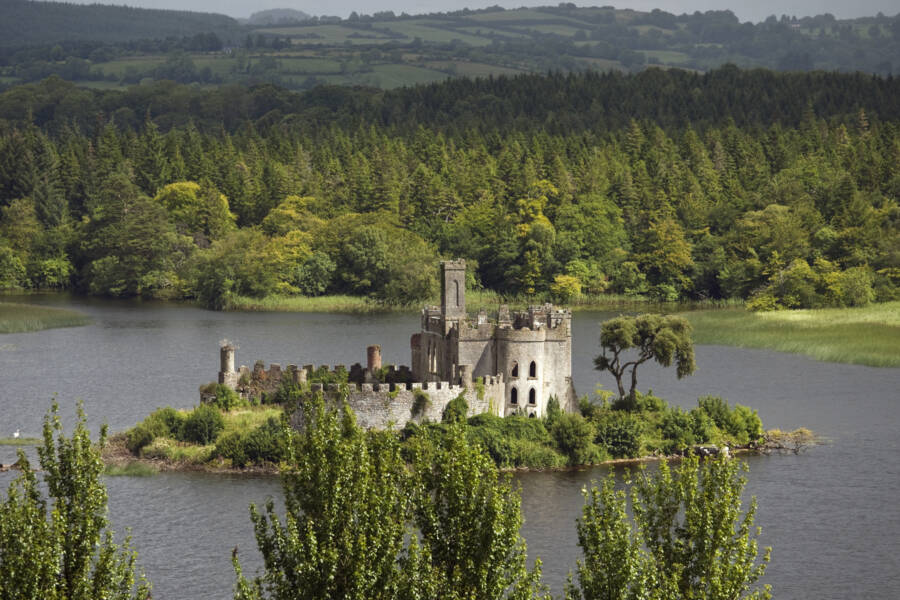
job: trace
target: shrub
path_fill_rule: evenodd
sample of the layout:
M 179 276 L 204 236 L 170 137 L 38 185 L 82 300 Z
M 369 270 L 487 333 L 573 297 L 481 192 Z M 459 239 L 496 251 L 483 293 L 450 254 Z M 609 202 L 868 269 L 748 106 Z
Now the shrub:
M 683 411 L 678 407 L 667 412 L 663 417 L 660 428 L 664 441 L 662 449 L 667 453 L 672 453 L 682 451 L 698 442 L 697 441 L 693 430 L 693 420 L 690 414 Z
M 185 420 L 181 429 L 181 441 L 196 443 L 205 445 L 213 442 L 217 436 L 224 428 L 224 419 L 220 411 L 212 406 L 204 404 L 201 404 L 190 413 Z
M 641 440 L 644 428 L 642 421 L 632 414 L 625 411 L 607 410 L 598 414 L 595 421 L 596 436 L 595 443 L 606 449 L 609 454 L 616 458 L 628 458 L 638 456 L 641 448 Z
M 245 447 L 243 432 L 235 431 L 222 436 L 216 441 L 215 450 L 215 455 L 231 460 L 232 467 L 242 467 L 246 465 L 248 460 Z
M 430 399 L 427 393 L 419 389 L 413 390 L 414 400 L 411 409 L 411 416 L 416 417 L 422 415 L 426 411 L 430 404 Z
M 126 433 L 126 447 L 133 453 L 137 454 L 154 440 L 159 437 L 177 437 L 182 427 L 183 417 L 179 412 L 170 407 L 164 407 L 156 410 Z
M 243 439 L 245 456 L 254 464 L 271 463 L 278 463 L 286 457 L 286 445 L 281 420 L 275 417 L 271 417 L 262 425 L 249 432 Z
M 234 390 L 227 386 L 222 384 L 217 384 L 214 389 L 215 399 L 212 404 L 223 411 L 228 411 L 240 406 L 246 405 L 246 402 Z
M 590 463 L 597 459 L 597 453 L 593 443 L 595 432 L 593 426 L 579 414 L 559 414 L 552 425 L 551 431 L 557 447 L 561 453 L 567 456 L 569 465 L 580 465 Z
M 720 430 L 727 435 L 734 444 L 745 445 L 751 441 L 756 441 L 761 437 L 763 432 L 761 420 L 755 410 L 737 404 L 732 410 L 728 405 L 726 401 L 719 397 L 708 396 L 698 399 L 699 409 L 706 413 L 715 423 Z
M 442 422 L 447 423 L 465 422 L 468 411 L 468 406 L 464 394 L 460 394 L 446 405 L 442 415 Z

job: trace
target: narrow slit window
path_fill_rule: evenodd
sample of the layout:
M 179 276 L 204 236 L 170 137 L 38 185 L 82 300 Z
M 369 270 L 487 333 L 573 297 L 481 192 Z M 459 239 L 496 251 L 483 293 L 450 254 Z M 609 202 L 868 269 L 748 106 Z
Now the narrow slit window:
M 518 363 L 514 362 L 512 366 L 511 373 L 511 377 L 516 378 L 514 377 L 518 377 Z
M 517 405 L 518 401 L 518 396 L 517 389 L 514 387 L 511 389 L 510 402 L 513 405 Z

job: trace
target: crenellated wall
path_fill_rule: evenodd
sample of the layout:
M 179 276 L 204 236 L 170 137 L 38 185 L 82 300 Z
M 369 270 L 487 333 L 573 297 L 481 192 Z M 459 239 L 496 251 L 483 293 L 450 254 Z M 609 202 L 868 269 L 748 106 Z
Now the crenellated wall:
M 499 415 L 499 409 L 502 405 L 504 385 L 501 377 L 486 378 L 482 385 L 475 383 L 469 388 L 447 382 L 429 382 L 405 384 L 350 384 L 346 385 L 348 406 L 353 410 L 358 426 L 369 429 L 400 429 L 409 421 L 419 423 L 428 420 L 435 422 L 441 421 L 444 410 L 450 401 L 463 394 L 468 405 L 468 416 L 489 412 Z M 310 389 L 314 392 L 321 391 L 329 401 L 336 402 L 340 397 L 342 385 L 334 384 L 311 384 Z M 423 393 L 422 401 L 417 399 Z

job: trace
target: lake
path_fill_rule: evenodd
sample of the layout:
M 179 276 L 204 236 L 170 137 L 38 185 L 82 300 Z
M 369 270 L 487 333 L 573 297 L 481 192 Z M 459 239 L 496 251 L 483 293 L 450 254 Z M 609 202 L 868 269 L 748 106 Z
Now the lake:
M 672 370 L 643 365 L 639 371 L 639 387 L 686 408 L 694 407 L 699 396 L 716 395 L 757 409 L 766 427 L 789 429 L 806 425 L 830 441 L 799 455 L 751 457 L 748 492 L 759 499 L 757 523 L 763 527 L 760 544 L 774 546 L 773 558 L 764 581 L 771 584 L 776 597 L 798 599 L 895 598 L 900 585 L 900 465 L 900 370 L 817 362 L 800 356 L 727 347 L 697 346 L 697 374 L 679 381 Z M 42 418 L 56 395 L 65 423 L 73 422 L 76 398 L 82 399 L 94 432 L 103 421 L 115 432 L 131 426 L 159 406 L 190 407 L 198 402 L 198 386 L 217 377 L 219 342 L 226 338 L 238 344 L 236 364 L 252 365 L 257 359 L 284 364 L 365 364 L 365 346 L 381 343 L 385 363 L 409 363 L 409 336 L 420 328 L 418 314 L 353 315 L 272 313 L 219 313 L 186 306 L 152 302 L 120 302 L 51 295 L 7 299 L 73 308 L 91 315 L 93 323 L 85 327 L 0 336 L 0 437 L 20 428 L 23 436 L 39 436 Z M 247 574 L 260 566 L 247 509 L 249 503 L 281 496 L 277 477 L 170 473 L 145 478 L 107 477 L 112 525 L 118 534 L 130 526 L 140 562 L 154 586 L 154 598 L 196 600 L 230 598 L 234 578 L 230 562 L 231 549 L 237 546 Z M 581 511 L 581 488 L 605 475 L 603 467 L 575 471 L 519 473 L 529 556 L 543 559 L 545 580 L 559 597 L 567 574 L 579 556 L 574 524 Z M 573 377 L 579 394 L 593 393 L 598 383 L 613 389 L 613 378 L 593 370 L 593 358 L 598 352 L 599 323 L 613 314 L 578 312 L 573 317 Z M 0 445 L 0 463 L 12 462 L 16 451 Z M 14 474 L 0 474 L 3 493 Z

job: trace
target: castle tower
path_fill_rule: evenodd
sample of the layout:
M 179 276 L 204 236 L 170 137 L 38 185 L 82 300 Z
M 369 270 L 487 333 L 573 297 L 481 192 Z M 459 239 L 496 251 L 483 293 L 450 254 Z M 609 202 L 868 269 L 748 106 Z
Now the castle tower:
M 236 346 L 226 341 L 220 346 L 220 370 L 218 376 L 218 383 L 225 385 L 234 389 L 237 384 L 237 374 L 234 367 L 234 359 Z
M 459 259 L 458 260 L 446 261 L 441 261 L 441 314 L 444 320 L 458 321 L 466 316 L 465 303 L 465 260 Z

